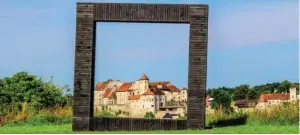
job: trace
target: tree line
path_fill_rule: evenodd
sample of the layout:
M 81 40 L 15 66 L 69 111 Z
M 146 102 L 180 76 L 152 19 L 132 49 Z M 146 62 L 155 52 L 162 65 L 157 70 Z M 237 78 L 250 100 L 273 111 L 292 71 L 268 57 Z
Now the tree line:
M 19 72 L 10 77 L 0 78 L 0 117 L 9 113 L 21 111 L 22 104 L 27 103 L 31 111 L 38 111 L 42 109 L 54 107 L 60 107 L 71 106 L 72 102 L 71 97 L 72 99 L 72 94 L 63 94 L 70 92 L 70 88 L 67 85 L 61 86 L 56 85 L 53 80 L 53 77 L 48 81 L 43 80 L 42 78 L 28 73 L 29 72 Z M 293 83 L 286 80 L 282 82 L 267 83 L 263 85 L 259 85 L 251 87 L 247 84 L 243 84 L 236 87 L 221 87 L 209 89 L 207 90 L 207 94 L 214 99 L 213 108 L 217 108 L 221 106 L 229 108 L 232 101 L 244 99 L 258 99 L 261 94 L 268 93 L 276 93 L 289 92 L 289 87 L 296 87 L 298 94 L 299 92 L 299 83 Z

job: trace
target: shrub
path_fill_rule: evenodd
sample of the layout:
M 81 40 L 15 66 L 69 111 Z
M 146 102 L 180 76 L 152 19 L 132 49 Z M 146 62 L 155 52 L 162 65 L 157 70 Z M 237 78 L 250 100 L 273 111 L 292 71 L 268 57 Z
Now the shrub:
M 155 115 L 151 112 L 146 112 L 146 115 L 145 113 L 144 118 L 149 119 L 154 119 L 155 117 Z
M 118 116 L 123 113 L 122 112 L 120 109 L 118 112 L 115 112 L 115 115 Z
M 96 112 L 95 115 L 97 117 L 115 117 L 115 115 L 108 111 L 102 111 L 100 112 Z

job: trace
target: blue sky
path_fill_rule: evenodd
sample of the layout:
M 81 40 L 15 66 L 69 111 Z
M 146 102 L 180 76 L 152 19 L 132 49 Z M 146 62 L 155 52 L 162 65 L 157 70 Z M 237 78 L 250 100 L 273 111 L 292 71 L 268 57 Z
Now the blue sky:
M 207 83 L 208 88 L 223 86 L 235 86 L 245 83 L 254 85 L 277 81 L 288 80 L 295 82 L 299 80 L 299 7 L 298 0 L 228 0 L 133 0 L 80 0 L 82 2 L 111 2 L 134 3 L 174 3 L 197 4 L 209 4 L 208 76 Z M 1 60 L 0 71 L 0 77 L 9 76 L 16 72 L 27 71 L 47 79 L 53 75 L 57 84 L 68 84 L 73 88 L 74 68 L 74 61 L 76 4 L 79 0 L 29 0 L 24 1 L 16 0 L 0 0 L 0 56 Z M 97 69 L 102 69 L 97 72 L 96 79 L 101 80 L 117 77 L 122 80 L 131 81 L 136 79 L 146 72 L 151 80 L 170 80 L 179 87 L 187 86 L 187 59 L 188 25 L 142 24 L 97 23 L 97 52 L 106 49 L 104 53 L 97 54 Z M 125 53 L 133 50 L 138 50 L 137 55 Z M 133 39 L 139 35 L 139 40 L 131 41 L 129 37 Z M 112 37 L 116 32 L 119 37 Z M 176 37 L 177 41 L 168 40 Z M 148 31 L 142 34 L 141 30 Z M 110 59 L 115 61 L 107 63 Z M 131 69 L 136 66 L 136 70 Z

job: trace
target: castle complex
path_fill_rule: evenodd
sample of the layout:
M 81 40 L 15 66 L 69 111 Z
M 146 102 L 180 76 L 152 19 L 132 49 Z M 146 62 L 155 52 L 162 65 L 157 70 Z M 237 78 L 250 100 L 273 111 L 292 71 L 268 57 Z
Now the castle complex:
M 128 117 L 143 117 L 148 112 L 152 112 L 156 118 L 161 118 L 167 112 L 174 115 L 181 116 L 181 117 L 186 115 L 187 88 L 179 89 L 174 85 L 169 82 L 150 82 L 148 77 L 144 74 L 140 79 L 133 82 L 122 82 L 118 80 L 109 80 L 105 82 L 101 82 L 97 83 L 94 92 L 94 104 L 95 110 L 99 112 L 105 110 L 112 112 L 126 112 Z

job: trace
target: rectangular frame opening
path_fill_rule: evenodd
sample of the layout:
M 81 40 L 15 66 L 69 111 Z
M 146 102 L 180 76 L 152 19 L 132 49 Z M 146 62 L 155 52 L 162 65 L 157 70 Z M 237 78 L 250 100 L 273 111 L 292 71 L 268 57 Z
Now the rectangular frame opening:
M 207 47 L 208 15 L 208 5 L 165 4 L 135 4 L 113 3 L 77 3 L 76 30 L 75 73 L 74 82 L 73 115 L 73 122 L 72 127 L 74 131 L 99 130 L 101 131 L 106 130 L 112 131 L 121 130 L 127 130 L 131 131 L 136 130 L 170 130 L 193 129 L 205 129 L 205 107 L 207 58 Z M 144 119 L 134 119 L 130 118 L 126 119 L 94 118 L 93 109 L 94 94 L 93 92 L 94 86 L 95 64 L 95 44 L 96 22 L 100 21 L 129 22 L 143 22 L 166 23 L 190 23 L 189 52 L 188 83 L 187 120 L 173 120 L 159 121 Z M 119 125 L 131 125 L 129 126 L 119 127 Z M 105 126 L 109 123 L 109 127 Z

